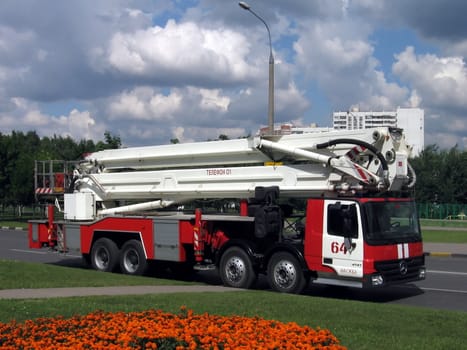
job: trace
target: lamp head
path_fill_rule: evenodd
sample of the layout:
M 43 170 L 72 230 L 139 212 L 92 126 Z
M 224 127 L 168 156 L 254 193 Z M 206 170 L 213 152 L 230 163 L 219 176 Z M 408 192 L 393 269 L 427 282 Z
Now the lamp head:
M 250 6 L 246 3 L 242 1 L 240 1 L 239 4 L 240 7 L 246 10 L 250 10 Z

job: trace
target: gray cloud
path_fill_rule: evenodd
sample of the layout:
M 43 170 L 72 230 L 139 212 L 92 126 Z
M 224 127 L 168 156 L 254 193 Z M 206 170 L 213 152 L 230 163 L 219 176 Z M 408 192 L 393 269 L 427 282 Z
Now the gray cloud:
M 453 42 L 458 41 L 463 41 L 467 36 L 467 23 L 464 16 L 467 12 L 467 3 L 463 0 L 446 0 L 442 1 L 436 0 L 414 0 L 410 1 L 398 0 L 393 1 L 385 1 L 385 10 L 391 14 L 390 18 L 393 19 L 399 18 L 402 23 L 415 30 L 423 37 L 430 39 L 444 40 Z

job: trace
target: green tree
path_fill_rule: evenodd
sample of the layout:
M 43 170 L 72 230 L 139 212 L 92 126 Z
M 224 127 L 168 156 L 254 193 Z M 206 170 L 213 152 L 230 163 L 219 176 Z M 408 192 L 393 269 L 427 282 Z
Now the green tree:
M 7 161 L 7 156 L 6 147 L 8 140 L 8 136 L 0 134 L 0 201 L 2 205 L 5 204 L 6 191 L 7 181 L 7 177 L 6 170 L 8 162 Z
M 36 133 L 31 131 L 26 134 L 19 132 L 12 132 L 11 136 L 7 137 L 3 140 L 2 145 L 4 163 L 4 173 L 2 177 L 3 181 L 2 187 L 4 204 L 13 205 L 26 205 L 33 202 L 33 181 L 34 159 L 37 154 L 40 147 L 40 139 Z
M 112 135 L 109 131 L 105 131 L 104 136 L 104 142 L 100 141 L 97 143 L 95 152 L 96 151 L 98 151 L 108 149 L 116 149 L 121 148 L 121 144 L 122 145 L 120 136 Z
M 423 150 L 419 156 L 411 161 L 413 167 L 417 176 L 417 181 L 415 187 L 416 200 L 419 202 L 433 202 L 438 200 L 439 193 L 440 163 L 439 150 L 437 145 L 429 145 Z
M 423 203 L 467 203 L 467 152 L 459 150 L 457 146 L 455 146 L 449 150 L 441 150 L 435 145 L 428 145 L 420 155 L 420 156 L 412 160 L 411 163 L 417 175 L 417 181 L 415 187 L 415 197 L 418 202 Z

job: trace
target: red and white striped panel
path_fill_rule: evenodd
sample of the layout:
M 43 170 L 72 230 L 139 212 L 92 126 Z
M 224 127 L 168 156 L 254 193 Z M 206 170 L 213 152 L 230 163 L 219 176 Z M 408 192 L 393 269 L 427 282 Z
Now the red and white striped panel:
M 348 151 L 346 155 L 352 160 L 356 160 L 355 159 L 359 154 L 364 152 L 366 149 L 366 147 L 360 146 L 358 145 L 354 147 L 349 151 Z
M 402 243 L 397 245 L 398 253 L 398 259 L 410 258 L 409 248 L 409 244 L 407 243 Z
M 358 174 L 358 177 L 357 175 L 354 177 L 359 178 L 360 178 L 360 180 L 366 183 L 370 183 L 370 179 L 365 169 L 356 164 L 354 164 L 355 174 Z
M 36 194 L 50 194 L 52 193 L 52 189 L 50 188 L 36 188 Z

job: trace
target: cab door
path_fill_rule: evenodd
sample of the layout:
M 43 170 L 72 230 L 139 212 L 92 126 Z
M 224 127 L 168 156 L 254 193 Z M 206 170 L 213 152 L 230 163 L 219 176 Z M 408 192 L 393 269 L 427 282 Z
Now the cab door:
M 357 202 L 346 200 L 326 200 L 324 205 L 323 230 L 322 264 L 333 269 L 338 276 L 345 277 L 363 277 L 363 251 L 364 251 L 360 208 Z

